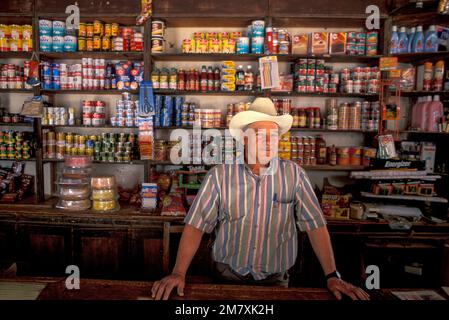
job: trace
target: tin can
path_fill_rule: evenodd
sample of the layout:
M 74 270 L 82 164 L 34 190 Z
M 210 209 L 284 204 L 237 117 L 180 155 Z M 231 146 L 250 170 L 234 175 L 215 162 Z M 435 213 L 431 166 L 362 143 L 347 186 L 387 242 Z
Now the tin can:
M 154 20 L 153 22 L 152 20 L 151 31 L 151 36 L 154 37 L 164 37 L 164 35 L 165 25 L 163 21 L 158 20 Z
M 12 35 L 11 34 L 10 26 L 5 24 L 0 24 L 0 38 L 8 38 Z
M 32 44 L 32 39 L 23 39 L 22 42 L 22 51 L 25 52 L 32 52 L 33 49 Z M 0 47 L 0 50 L 1 52 L 1 48 Z M 0 46 L 1 47 L 1 44 Z
M 111 48 L 111 44 L 110 37 L 106 36 L 105 35 L 102 39 L 102 50 L 105 51 L 109 51 Z
M 164 52 L 164 40 L 161 38 L 151 38 L 151 51 L 157 53 L 157 52 L 161 53 Z M 207 46 L 207 40 L 206 42 L 206 48 Z
M 66 35 L 64 38 L 64 51 L 67 52 L 76 52 L 77 40 L 76 36 Z
M 81 37 L 86 37 L 87 35 L 86 28 L 86 24 L 84 23 L 79 23 L 78 36 Z
M 9 52 L 10 50 L 10 48 L 9 39 L 8 39 L 4 37 L 0 37 L 0 52 Z
M 194 53 L 195 51 L 195 40 L 193 39 L 187 38 L 189 39 L 184 39 L 182 43 L 182 53 Z
M 52 22 L 52 32 L 53 36 L 65 36 L 65 23 L 64 21 L 60 21 L 56 20 Z
M 22 37 L 22 26 L 13 24 L 14 25 L 10 25 L 10 38 L 13 39 L 21 39 Z
M 94 20 L 93 25 L 93 32 L 94 36 L 102 36 L 103 34 L 103 23 L 99 20 Z
M 106 36 L 110 37 L 112 33 L 112 28 L 111 24 L 105 24 L 104 27 L 104 36 Z
M 94 35 L 94 25 L 91 23 L 86 23 L 86 37 L 93 37 Z
M 96 51 L 97 51 L 101 50 L 101 46 L 102 42 L 101 41 L 101 37 L 99 36 L 94 36 L 93 39 L 93 50 Z
M 86 51 L 86 38 L 84 37 L 78 37 L 78 51 Z
M 111 26 L 111 36 L 115 37 L 118 36 L 119 32 L 119 27 L 118 23 L 112 23 Z
M 22 50 L 22 39 L 12 39 L 12 37 L 9 41 L 10 45 L 10 51 L 13 52 L 21 52 Z
M 93 45 L 93 38 L 86 38 L 86 51 L 93 51 L 94 46 Z

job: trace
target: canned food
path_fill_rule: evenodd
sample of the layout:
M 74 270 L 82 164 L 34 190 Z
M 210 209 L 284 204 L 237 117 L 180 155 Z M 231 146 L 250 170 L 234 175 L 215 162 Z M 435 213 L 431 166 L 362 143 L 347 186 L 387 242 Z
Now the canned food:
M 94 27 L 92 23 L 87 23 L 86 26 L 86 37 L 93 37 L 94 35 Z
M 165 25 L 163 21 L 158 20 L 154 20 L 153 22 L 152 20 L 151 36 L 154 37 L 164 37 L 164 33 Z
M 86 51 L 93 51 L 93 38 L 86 38 Z
M 79 23 L 78 36 L 81 37 L 86 37 L 87 33 L 86 32 L 86 24 L 84 23 Z
M 84 37 L 78 37 L 78 51 L 86 51 L 86 38 Z
M 97 36 L 102 36 L 103 34 L 103 23 L 99 20 L 94 20 L 93 25 L 93 34 Z
M 32 44 L 32 39 L 23 39 L 22 42 L 22 51 L 25 52 L 32 52 L 33 49 Z M 0 47 L 0 50 L 1 52 L 1 48 Z M 0 46 L 1 47 L 1 44 Z
M 104 29 L 104 36 L 106 36 L 110 37 L 112 32 L 111 28 L 112 28 L 111 24 L 105 24 Z
M 102 50 L 105 51 L 109 51 L 111 48 L 111 44 L 110 37 L 106 36 L 105 35 L 102 39 Z
M 94 51 L 98 51 L 101 50 L 102 45 L 101 38 L 100 36 L 94 36 L 93 39 L 93 49 Z
M 164 52 L 164 39 L 160 38 L 151 38 L 151 51 L 154 52 Z M 207 41 L 205 40 L 203 41 L 206 41 L 206 48 L 207 46 Z
M 119 32 L 119 27 L 118 23 L 112 23 L 111 26 L 111 36 L 115 37 L 118 36 Z

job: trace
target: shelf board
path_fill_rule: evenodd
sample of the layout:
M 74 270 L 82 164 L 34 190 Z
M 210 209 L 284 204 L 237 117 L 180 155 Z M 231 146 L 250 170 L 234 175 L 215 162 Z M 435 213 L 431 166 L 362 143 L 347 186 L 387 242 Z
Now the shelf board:
M 33 90 L 29 89 L 0 89 L 0 93 L 33 93 Z
M 440 197 L 419 196 L 417 195 L 376 195 L 372 193 L 368 192 L 360 192 L 363 197 L 371 198 L 384 199 L 389 200 L 387 199 L 397 200 L 418 201 L 430 202 L 441 203 L 447 203 L 448 201 L 447 199 Z
M 32 52 L 0 52 L 0 59 L 30 59 L 32 55 Z
M 379 99 L 379 95 L 377 94 L 345 93 L 330 93 L 308 92 L 298 92 L 292 91 L 294 92 L 278 91 L 271 91 L 271 95 L 274 96 L 287 96 L 302 97 L 300 96 L 309 97 L 351 97 L 358 98 L 371 99 L 369 100 L 375 99 Z
M 80 51 L 76 52 L 39 52 L 39 56 L 42 58 L 51 59 L 81 59 L 85 57 L 94 58 L 101 58 L 115 60 L 143 60 L 143 52 L 111 52 L 103 51 L 105 52 L 89 51 Z
M 43 94 L 96 94 L 111 95 L 116 94 L 118 95 L 125 92 L 128 92 L 132 94 L 139 94 L 139 90 L 41 90 L 42 95 Z
M 401 131 L 401 133 L 412 134 L 432 135 L 449 135 L 449 132 L 435 132 L 425 131 L 421 131 L 405 130 L 406 131 Z
M 320 129 L 302 128 L 298 128 L 292 127 L 289 131 L 296 132 L 315 132 L 342 133 L 350 133 L 371 134 L 377 134 L 377 131 L 373 131 L 351 130 L 338 130 Z M 166 127 L 156 126 L 158 127 L 154 127 L 154 129 L 159 130 L 171 130 L 180 129 L 193 130 L 193 127 L 168 126 Z M 211 129 L 224 130 L 228 129 L 228 127 L 203 128 L 202 126 L 201 130 Z
M 33 126 L 33 123 L 28 122 L 18 123 L 12 123 L 12 122 L 10 123 L 0 122 L 0 126 L 8 126 L 9 128 L 9 126 L 13 127 L 11 126 L 18 127 L 26 127 Z
M 121 164 L 136 165 L 140 165 L 145 164 L 146 160 L 134 160 L 127 162 L 119 162 L 113 161 L 115 162 L 99 161 L 95 161 L 95 160 L 91 162 L 95 164 L 110 164 L 108 165 L 115 164 Z M 64 159 L 50 159 L 46 158 L 48 159 L 43 159 L 44 164 L 45 163 L 64 162 Z
M 106 128 L 110 129 L 135 129 L 139 127 L 137 126 L 121 126 L 103 125 L 99 126 L 71 125 L 42 125 L 42 129 L 46 129 L 63 128 L 71 128 L 90 129 Z
M 254 61 L 267 55 L 261 54 L 234 54 L 212 53 L 207 53 L 203 54 L 199 53 L 152 53 L 151 55 L 154 61 L 220 61 L 224 60 L 241 61 Z M 293 62 L 299 59 L 323 59 L 328 62 L 352 62 L 377 63 L 380 56 L 359 56 L 337 55 L 309 55 L 287 54 L 276 54 L 278 61 Z
M 199 27 L 206 27 L 210 28 L 215 27 L 224 27 L 245 28 L 250 25 L 253 20 L 264 20 L 264 17 L 253 17 L 237 16 L 230 18 L 229 17 L 217 16 L 216 17 L 212 16 L 184 17 L 177 14 L 166 14 L 162 16 L 157 15 L 152 17 L 152 20 L 160 20 L 164 21 L 167 28 L 176 28 Z
M 449 51 L 442 51 L 438 52 L 432 52 L 412 53 L 408 53 L 391 55 L 391 56 L 396 57 L 397 57 L 399 62 L 402 63 L 421 63 L 429 61 L 435 61 L 443 59 L 443 60 L 448 58 L 449 56 Z
M 188 91 L 180 90 L 160 89 L 154 89 L 154 94 L 173 95 L 202 95 L 221 96 L 225 96 L 229 95 L 234 96 L 258 96 L 263 94 L 263 92 L 257 91 Z
M 0 161 L 20 161 L 33 162 L 37 160 L 35 158 L 25 159 L 19 159 L 21 160 L 16 159 L 2 158 L 0 158 Z
M 401 96 L 406 97 L 412 97 L 431 96 L 438 95 L 441 97 L 449 97 L 449 91 L 411 91 L 409 92 L 405 91 L 401 91 Z
M 80 22 L 91 22 L 95 20 L 99 20 L 105 23 L 117 23 L 123 26 L 136 26 L 136 19 L 139 12 L 133 13 L 97 13 L 95 9 L 90 12 L 81 12 L 80 17 Z M 38 13 L 38 18 L 50 19 L 51 20 L 59 19 L 65 21 L 67 15 L 63 13 L 57 12 L 59 13 Z

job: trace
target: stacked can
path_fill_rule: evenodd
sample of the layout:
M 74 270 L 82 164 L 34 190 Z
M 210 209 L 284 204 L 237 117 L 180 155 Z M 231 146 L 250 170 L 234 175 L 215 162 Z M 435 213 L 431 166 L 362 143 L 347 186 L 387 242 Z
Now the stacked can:
M 291 114 L 292 103 L 291 99 L 273 99 L 273 102 L 276 108 L 278 116 L 279 115 Z
M 74 108 L 70 107 L 69 108 L 61 107 L 44 107 L 44 115 L 42 119 L 42 125 L 75 125 L 75 119 Z
M 62 52 L 64 51 L 65 31 L 65 22 L 61 21 L 52 21 L 52 51 L 55 52 Z
M 23 73 L 28 70 L 24 68 L 17 65 L 11 64 L 0 64 L 0 89 L 14 89 L 31 88 L 25 83 L 27 74 Z M 27 65 L 28 61 L 25 61 L 24 65 Z
M 158 20 L 154 20 L 152 21 L 151 34 L 151 52 L 156 53 L 161 53 L 165 51 L 165 23 L 162 21 Z
M 28 132 L 21 132 L 10 130 L 5 131 L 0 131 L 0 159 L 25 160 L 30 159 L 33 154 L 31 147 L 33 143 L 32 133 Z
M 195 120 L 194 116 L 196 107 L 195 103 L 183 102 L 183 103 L 181 107 L 181 126 L 186 127 L 190 127 L 194 125 L 194 120 Z
M 111 118 L 111 126 L 125 126 L 130 127 L 137 126 L 137 113 L 138 101 L 132 101 L 129 93 L 125 92 L 126 93 L 122 93 L 122 98 L 116 101 L 116 110 L 115 114 Z
M 366 36 L 367 36 L 365 32 L 348 32 L 347 37 L 346 51 L 348 55 L 365 55 L 366 51 Z
M 82 88 L 86 90 L 99 90 L 105 88 L 105 76 L 106 72 L 105 59 L 82 58 Z
M 349 126 L 349 104 L 347 103 L 342 103 L 339 108 L 338 111 L 338 130 L 348 130 Z
M 380 114 L 379 107 L 379 102 L 363 102 L 362 105 L 362 130 L 367 131 L 376 131 L 378 130 L 378 126 Z
M 357 101 L 352 104 L 349 108 L 349 114 L 348 129 L 351 130 L 360 130 L 361 128 L 361 110 L 362 106 L 361 102 Z
M 32 25 L 12 25 L 0 24 L 0 52 L 22 52 L 32 52 Z
M 340 76 L 341 84 L 340 91 L 344 93 L 356 93 L 360 94 L 365 93 L 372 94 L 376 94 L 379 92 L 380 70 L 376 67 L 356 67 L 352 69 L 345 68 L 340 71 Z
M 100 126 L 105 125 L 105 107 L 106 103 L 103 101 L 92 101 L 84 100 L 82 103 L 82 115 L 83 125 L 88 126 Z
M 269 28 L 266 29 L 267 37 L 267 43 L 265 47 L 265 52 L 268 54 L 289 54 L 291 51 L 291 36 L 286 29 L 282 29 L 272 28 L 272 32 Z M 273 33 L 271 37 L 269 37 L 269 33 Z

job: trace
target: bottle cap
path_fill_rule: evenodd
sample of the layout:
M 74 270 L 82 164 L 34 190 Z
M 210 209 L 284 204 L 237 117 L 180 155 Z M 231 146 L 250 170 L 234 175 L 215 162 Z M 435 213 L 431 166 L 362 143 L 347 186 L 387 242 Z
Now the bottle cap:
M 400 30 L 401 33 L 405 33 L 406 32 L 406 28 L 405 27 L 401 27 Z
M 411 33 L 415 33 L 416 31 L 416 27 L 413 27 L 410 29 Z
M 392 26 L 392 32 L 397 32 L 397 26 Z
M 421 26 L 417 26 L 417 32 L 422 32 L 423 31 L 423 27 Z
M 436 30 L 435 25 L 430 25 L 429 27 L 429 31 L 435 31 Z

